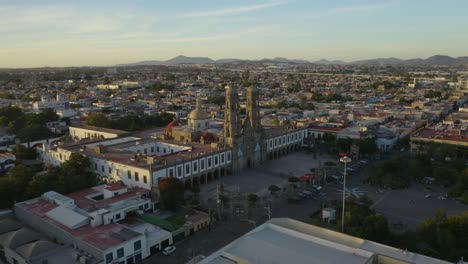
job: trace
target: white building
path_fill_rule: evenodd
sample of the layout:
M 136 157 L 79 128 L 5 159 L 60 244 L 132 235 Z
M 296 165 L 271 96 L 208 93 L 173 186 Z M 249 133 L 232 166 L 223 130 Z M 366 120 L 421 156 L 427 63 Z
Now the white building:
M 172 244 L 172 238 L 171 233 L 143 222 L 133 222 L 129 224 L 122 222 L 128 214 L 135 214 L 152 210 L 151 200 L 147 198 L 149 194 L 147 190 L 139 188 L 129 188 L 120 184 L 115 183 L 98 186 L 65 195 L 51 191 L 38 198 L 15 204 L 15 215 L 19 220 L 60 243 L 67 245 L 73 245 L 101 263 L 137 263 L 150 255 L 150 250 L 153 246 L 159 249 L 164 245 Z
M 160 140 L 152 138 L 142 138 L 129 136 L 91 142 L 51 148 L 46 144 L 39 151 L 44 163 L 56 166 L 67 160 L 73 152 L 78 152 L 88 157 L 91 162 L 91 168 L 103 182 L 114 182 L 121 181 L 126 185 L 150 189 L 154 186 L 158 186 L 159 178 L 173 175 L 187 184 L 204 183 L 211 179 L 225 175 L 230 172 L 231 164 L 231 150 L 214 147 L 210 145 L 193 143 L 181 145 L 174 142 Z
M 78 141 L 84 139 L 105 139 L 116 138 L 120 136 L 128 133 L 128 132 L 120 130 L 110 129 L 98 127 L 86 126 L 70 126 L 69 128 L 69 132 L 70 136 L 73 140 Z
M 377 263 L 382 264 L 450 264 L 448 262 L 384 245 L 308 224 L 287 218 L 276 218 L 270 220 L 198 262 L 200 264 L 238 263 L 249 264 L 291 263 L 298 264 L 329 264 L 336 263 L 359 264 Z
M 66 100 L 65 100 L 61 97 L 63 96 L 57 95 L 56 99 L 52 99 L 46 96 L 42 96 L 40 101 L 33 103 L 33 108 L 36 113 L 38 113 L 43 110 L 46 109 L 51 109 L 55 111 L 63 110 L 71 108 L 70 107 L 70 101 Z

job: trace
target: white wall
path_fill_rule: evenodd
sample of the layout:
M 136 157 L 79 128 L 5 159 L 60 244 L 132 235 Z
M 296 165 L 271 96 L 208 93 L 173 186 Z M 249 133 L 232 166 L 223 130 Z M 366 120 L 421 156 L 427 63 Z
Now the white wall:
M 126 243 L 110 249 L 104 252 L 103 253 L 103 258 L 104 262 L 102 263 L 106 263 L 106 256 L 108 253 L 112 253 L 113 257 L 113 259 L 111 263 L 116 263 L 119 261 L 126 261 L 127 258 L 133 255 L 137 254 L 141 252 L 142 256 L 142 260 L 149 256 L 149 253 L 147 245 L 146 237 L 143 235 L 140 236 L 131 240 Z M 141 249 L 135 252 L 134 247 L 134 242 L 138 241 L 139 239 L 141 242 Z M 121 248 L 125 249 L 124 250 L 124 256 L 121 258 L 117 258 L 117 250 Z
M 231 164 L 232 160 L 231 159 L 232 155 L 231 150 L 227 150 L 220 153 L 216 153 L 208 155 L 201 157 L 194 157 L 193 159 L 184 161 L 174 165 L 171 165 L 166 168 L 158 170 L 153 173 L 153 182 L 156 186 L 158 182 L 158 178 L 165 177 L 170 175 L 170 170 L 173 170 L 174 176 L 180 179 L 188 178 L 193 176 L 197 176 L 204 173 L 208 170 L 210 170 L 225 166 L 226 165 Z M 222 162 L 221 156 L 224 156 L 224 162 Z M 207 164 L 210 159 L 211 161 L 211 165 Z M 217 158 L 217 164 L 214 163 Z M 203 170 L 202 167 L 202 163 L 204 163 Z M 195 171 L 195 165 L 197 169 Z M 180 174 L 178 173 L 180 168 Z
M 69 127 L 69 133 L 70 137 L 74 140 L 80 140 L 86 138 L 98 138 L 102 136 L 102 137 L 107 138 L 114 138 L 118 137 L 118 134 L 108 132 L 100 131 L 93 130 L 75 127 Z

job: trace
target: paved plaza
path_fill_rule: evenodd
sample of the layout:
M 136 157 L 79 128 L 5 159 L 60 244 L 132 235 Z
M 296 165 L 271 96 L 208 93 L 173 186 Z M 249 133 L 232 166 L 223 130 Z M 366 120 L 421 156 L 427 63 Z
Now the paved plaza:
M 315 159 L 312 154 L 303 152 L 296 152 L 280 158 L 279 159 L 267 161 L 257 168 L 246 169 L 240 173 L 226 176 L 219 180 L 215 180 L 200 186 L 202 198 L 212 197 L 216 193 L 217 187 L 220 183 L 224 186 L 225 190 L 232 191 L 239 191 L 243 193 L 255 193 L 260 196 L 263 196 L 268 193 L 268 187 L 273 184 L 280 186 L 287 186 L 287 178 L 290 176 L 301 176 L 306 173 L 310 173 L 310 169 L 319 166 L 319 163 L 324 164 L 324 162 L 334 160 L 328 156 L 319 156 Z

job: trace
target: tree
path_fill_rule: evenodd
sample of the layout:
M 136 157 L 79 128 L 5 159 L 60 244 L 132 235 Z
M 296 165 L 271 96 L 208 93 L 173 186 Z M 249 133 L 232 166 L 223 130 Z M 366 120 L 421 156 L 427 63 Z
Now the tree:
M 14 191 L 14 199 L 18 201 L 21 201 L 27 198 L 27 195 L 25 191 L 27 187 L 34 175 L 35 174 L 33 170 L 25 165 L 19 164 L 11 169 L 8 174 L 8 176 L 12 185 L 11 187 Z
M 304 96 L 303 95 L 300 99 L 300 108 L 303 109 L 305 108 L 307 102 L 307 98 Z
M 215 104 L 219 106 L 221 109 L 222 107 L 225 103 L 225 96 L 210 96 L 212 97 L 208 97 L 207 102 L 208 103 Z
M 17 144 L 17 145 L 13 148 L 12 153 L 16 156 L 17 160 L 33 160 L 36 158 L 37 154 L 36 150 L 32 148 L 28 148 L 22 145 Z
M 175 211 L 178 204 L 182 203 L 184 198 L 184 184 L 178 179 L 174 177 L 164 177 L 159 180 L 159 185 L 161 204 L 162 208 L 169 210 Z
M 360 233 L 361 233 L 362 237 L 374 241 L 378 241 L 382 243 L 384 242 L 388 242 L 391 236 L 391 235 L 386 218 L 382 215 L 373 214 L 365 217 L 362 225 Z
M 106 127 L 109 122 L 109 121 L 106 116 L 102 113 L 92 113 L 86 118 L 85 123 L 86 125 L 95 126 Z
M 259 197 L 255 194 L 249 194 L 247 198 L 248 201 L 250 206 L 253 206 L 251 207 L 255 206 L 255 205 L 259 199 Z
M 281 190 L 277 185 L 270 185 L 268 189 L 272 195 L 273 195 L 277 192 Z
M 378 149 L 377 145 L 374 138 L 367 138 L 363 140 L 360 140 L 359 143 L 359 150 L 361 154 L 366 155 L 370 155 L 375 153 Z
M 14 188 L 12 188 L 13 184 L 11 180 L 7 177 L 0 177 L 0 209 L 6 209 L 10 208 L 15 200 L 15 196 L 16 194 Z

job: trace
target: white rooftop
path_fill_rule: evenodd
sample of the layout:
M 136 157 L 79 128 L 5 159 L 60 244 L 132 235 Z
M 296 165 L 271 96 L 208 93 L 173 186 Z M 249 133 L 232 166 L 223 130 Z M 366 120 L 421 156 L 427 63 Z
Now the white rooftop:
M 70 209 L 65 206 L 59 206 L 47 212 L 46 215 L 50 218 L 71 229 L 74 229 L 85 225 L 89 223 L 89 221 L 88 217 L 82 215 Z
M 448 264 L 448 262 L 409 252 L 333 231 L 286 218 L 276 218 L 265 223 L 204 259 L 198 263 L 207 264 L 238 263 L 247 264 L 253 263 L 258 264 L 288 263 L 292 264 L 300 263 L 316 264 L 328 264 L 336 263 L 363 264 L 378 260 L 381 264 L 401 263 Z

